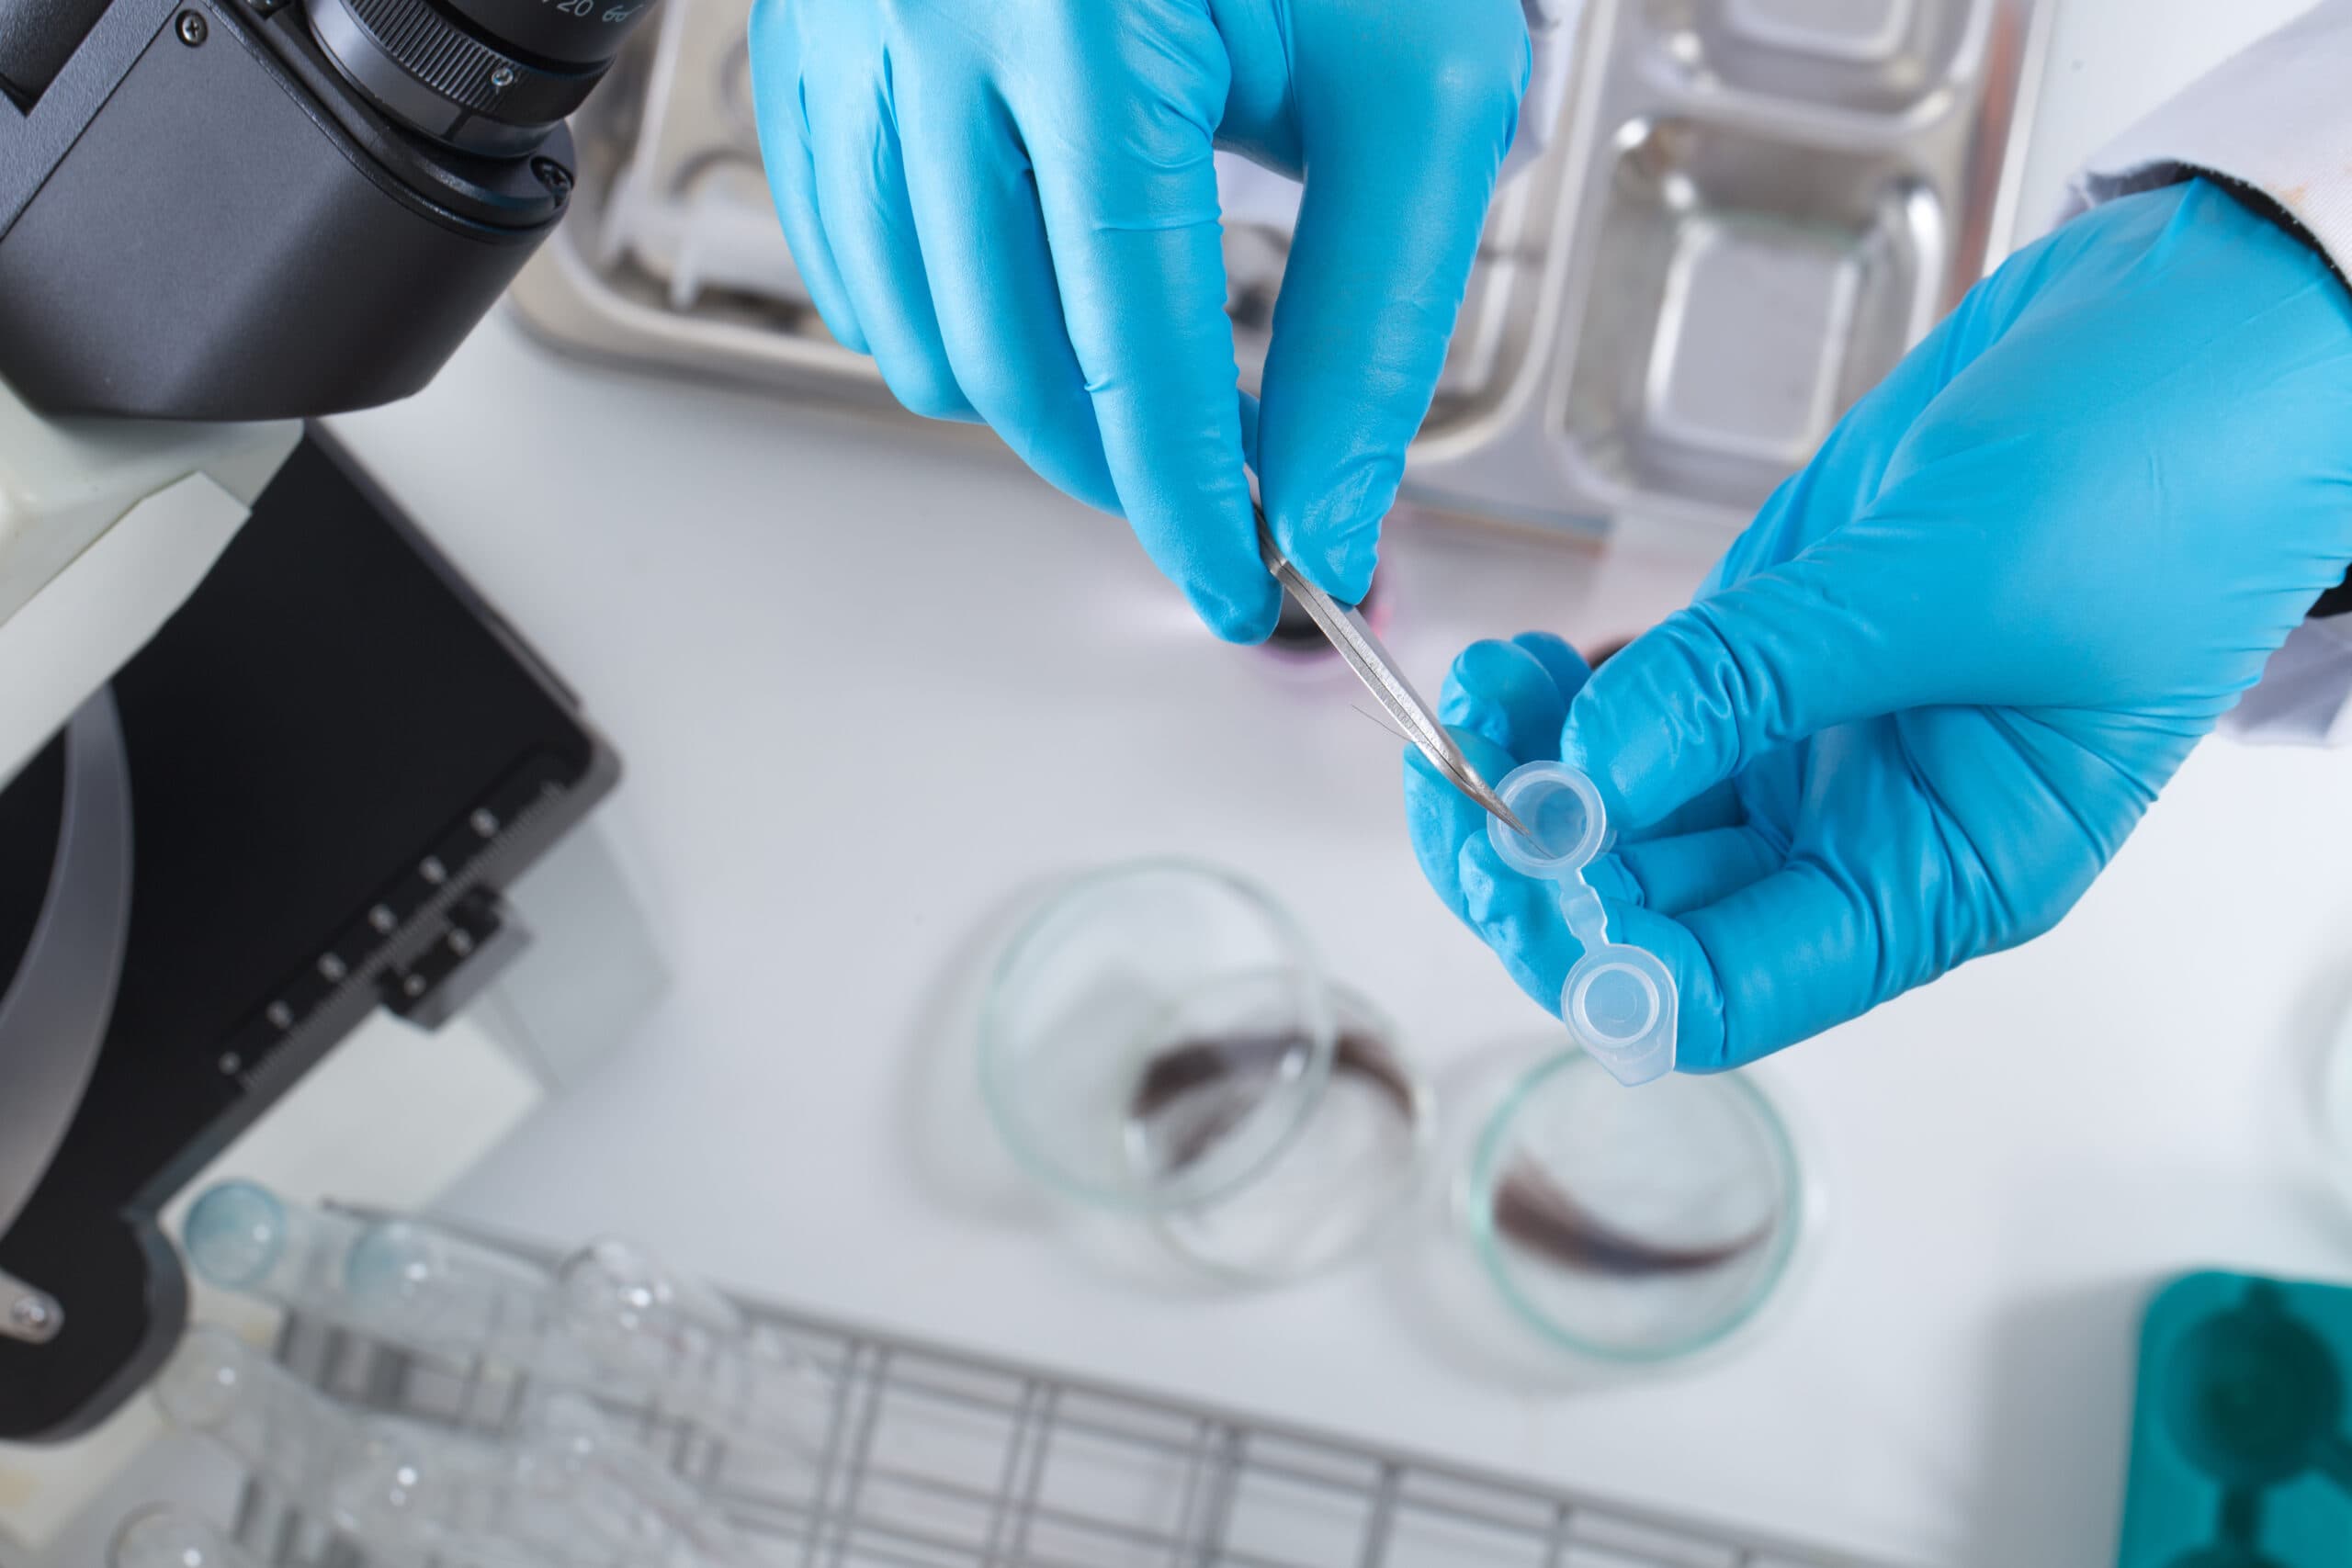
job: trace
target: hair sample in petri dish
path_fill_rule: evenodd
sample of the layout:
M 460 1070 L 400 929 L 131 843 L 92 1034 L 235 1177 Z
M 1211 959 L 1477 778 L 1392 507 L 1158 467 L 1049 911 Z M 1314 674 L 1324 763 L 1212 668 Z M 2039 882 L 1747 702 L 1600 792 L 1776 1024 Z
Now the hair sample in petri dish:
M 1147 1062 L 1129 1106 L 1130 1122 L 1141 1131 L 1163 1174 L 1178 1174 L 1196 1163 L 1250 1115 L 1282 1077 L 1283 1062 L 1304 1058 L 1312 1049 L 1306 1036 L 1296 1032 L 1271 1032 L 1182 1041 L 1156 1054 Z M 1417 1114 L 1414 1082 L 1386 1043 L 1363 1031 L 1342 1029 L 1335 1043 L 1331 1069 L 1334 1078 L 1356 1077 L 1373 1089 L 1408 1122 Z
M 1767 1242 L 1774 1226 L 1769 1220 L 1747 1234 L 1725 1241 L 1702 1245 L 1662 1245 L 1645 1240 L 1595 1215 L 1531 1160 L 1521 1159 L 1507 1168 L 1491 1198 L 1495 1230 L 1530 1253 L 1548 1262 L 1579 1271 L 1629 1278 L 1698 1272 L 1725 1265 Z

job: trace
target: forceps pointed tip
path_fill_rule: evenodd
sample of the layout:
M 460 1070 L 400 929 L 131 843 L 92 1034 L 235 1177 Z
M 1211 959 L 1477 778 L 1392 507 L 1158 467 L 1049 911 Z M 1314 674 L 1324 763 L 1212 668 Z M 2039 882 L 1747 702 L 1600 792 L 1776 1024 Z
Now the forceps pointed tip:
M 1261 556 L 1266 566 L 1314 620 L 1396 728 L 1456 788 L 1521 837 L 1534 837 L 1475 768 L 1355 607 L 1344 605 L 1305 578 L 1278 548 L 1261 507 L 1253 497 Z

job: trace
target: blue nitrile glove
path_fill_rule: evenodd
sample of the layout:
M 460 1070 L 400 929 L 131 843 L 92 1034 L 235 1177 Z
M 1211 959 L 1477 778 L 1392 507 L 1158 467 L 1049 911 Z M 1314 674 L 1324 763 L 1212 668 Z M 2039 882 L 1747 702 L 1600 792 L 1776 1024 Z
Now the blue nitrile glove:
M 2310 246 L 2200 180 L 2098 208 L 2009 261 L 1846 417 L 1811 464 L 1777 491 L 1696 599 L 1590 675 L 1556 638 L 1475 645 L 1456 663 L 1441 710 L 1490 774 L 1557 751 L 1595 776 L 1619 830 L 1618 849 L 1594 864 L 1613 938 L 1649 948 L 1672 968 L 1680 989 L 1679 1065 L 1701 1070 L 1744 1064 L 1850 1018 L 1973 957 L 2027 941 L 2057 922 L 2103 869 L 2165 781 L 2352 558 L 2352 296 Z M 1489 849 L 1479 811 L 1414 761 L 1406 785 L 1415 847 L 1430 880 L 1532 995 L 1553 1008 L 1577 951 L 1545 888 L 1506 870 Z
M 1221 636 L 1254 642 L 1273 628 L 1280 595 L 1257 556 L 1223 263 L 1213 144 L 1295 175 L 1311 170 L 1272 328 L 1256 439 L 1266 509 L 1278 542 L 1311 581 L 1351 603 L 1363 597 L 1408 443 L 1430 403 L 1498 168 L 1511 143 L 1531 51 L 1521 0 L 758 0 L 751 20 L 751 54 L 763 149 L 787 240 L 816 307 L 836 339 L 873 356 L 896 396 L 918 413 L 987 420 L 1034 468 L 1071 495 L 1126 516 L 1153 558 Z

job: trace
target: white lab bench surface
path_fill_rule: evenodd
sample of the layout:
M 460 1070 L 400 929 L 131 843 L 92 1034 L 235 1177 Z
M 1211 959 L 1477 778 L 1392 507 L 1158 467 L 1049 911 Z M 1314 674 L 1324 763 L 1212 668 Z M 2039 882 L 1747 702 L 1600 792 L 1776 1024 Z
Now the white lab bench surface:
M 2328 1195 L 2311 1122 L 2315 1065 L 2352 982 L 2352 754 L 2205 745 L 2075 913 L 2046 940 L 1975 964 L 1759 1068 L 1798 1121 L 1828 1218 L 1784 1308 L 1736 1352 L 1681 1372 L 1605 1384 L 1531 1371 L 1523 1349 L 1439 1331 L 1417 1301 L 1413 1247 L 1279 1292 L 1150 1282 L 991 1159 L 968 1067 L 975 980 L 1013 901 L 1056 874 L 1132 855 L 1190 853 L 1248 869 L 1303 916 L 1336 973 L 1374 995 L 1439 1074 L 1555 1030 L 1422 886 L 1403 835 L 1396 744 L 1366 721 L 1337 669 L 1307 677 L 1200 633 L 1122 528 L 1052 493 L 977 434 L 947 439 L 885 421 L 585 367 L 550 355 L 500 319 L 424 395 L 338 429 L 572 685 L 627 759 L 627 782 L 602 815 L 675 973 L 671 997 L 620 1057 L 538 1115 L 458 1188 L 448 1207 L 462 1218 L 559 1241 L 612 1230 L 734 1286 L 888 1327 L 1906 1562 L 2077 1568 L 2112 1556 L 2139 1303 L 2163 1276 L 2208 1263 L 2317 1277 L 2352 1275 L 2352 1224 Z M 1393 645 L 1430 688 L 1464 642 L 1541 626 L 1595 641 L 1654 617 L 1702 564 L 1669 552 L 1614 556 L 1428 525 L 1392 540 Z M 2298 6 L 2079 0 L 2060 17 L 2027 209 L 2041 211 L 2074 158 L 2223 48 Z

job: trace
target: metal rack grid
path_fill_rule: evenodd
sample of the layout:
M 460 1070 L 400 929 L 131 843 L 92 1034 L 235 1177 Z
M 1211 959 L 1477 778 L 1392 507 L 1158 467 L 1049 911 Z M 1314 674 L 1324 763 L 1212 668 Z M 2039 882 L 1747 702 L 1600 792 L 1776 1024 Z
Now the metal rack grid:
M 729 1513 L 766 1568 L 1871 1568 L 1857 1559 L 1213 1410 L 763 1307 L 747 1307 L 757 1328 L 806 1355 L 823 1378 L 812 1379 L 808 1451 L 752 1453 L 650 1411 L 614 1404 L 648 1445 Z M 516 1416 L 527 1380 L 496 1367 L 431 1362 L 343 1328 L 296 1316 L 279 1337 L 278 1357 L 308 1380 L 355 1404 L 495 1436 Z M 277 1503 L 258 1487 L 248 1488 L 238 1533 L 267 1561 L 306 1568 L 359 1568 L 365 1551 Z

